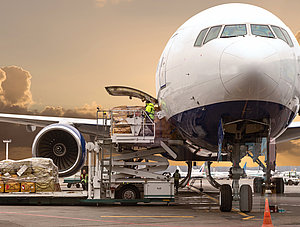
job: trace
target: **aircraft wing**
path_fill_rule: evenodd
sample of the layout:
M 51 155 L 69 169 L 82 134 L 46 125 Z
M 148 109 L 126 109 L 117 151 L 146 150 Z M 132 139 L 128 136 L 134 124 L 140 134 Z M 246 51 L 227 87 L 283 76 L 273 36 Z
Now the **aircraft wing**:
M 288 127 L 284 133 L 282 134 L 277 138 L 276 139 L 276 143 L 279 143 L 288 141 L 298 139 L 300 139 L 300 122 L 292 122 Z
M 57 123 L 74 125 L 77 129 L 83 133 L 92 134 L 96 134 L 104 128 L 102 127 L 106 125 L 110 126 L 110 120 L 100 119 L 98 121 L 98 128 L 97 125 L 97 121 L 98 120 L 94 119 L 70 118 L 60 117 L 40 116 L 30 115 L 8 114 L 0 113 L 0 122 L 11 123 L 23 125 L 30 126 L 44 127 L 51 124 Z

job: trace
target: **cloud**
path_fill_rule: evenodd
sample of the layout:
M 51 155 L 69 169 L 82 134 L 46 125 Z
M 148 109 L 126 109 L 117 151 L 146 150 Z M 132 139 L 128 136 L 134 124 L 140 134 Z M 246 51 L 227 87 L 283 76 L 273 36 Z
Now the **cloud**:
M 46 106 L 39 114 L 41 115 L 50 116 L 63 116 L 64 114 L 64 109 L 61 107 Z
M 86 104 L 81 107 L 76 107 L 72 109 L 64 109 L 63 107 L 55 106 L 47 106 L 41 111 L 31 111 L 30 106 L 33 102 L 32 95 L 30 90 L 32 77 L 30 73 L 22 68 L 17 66 L 9 66 L 7 67 L 0 68 L 0 111 L 3 112 L 15 113 L 26 114 L 35 114 L 53 116 L 76 117 L 81 117 L 94 118 L 95 116 L 97 104 L 94 102 L 91 104 Z
M 2 82 L 6 79 L 6 74 L 0 67 L 0 86 L 1 84 L 0 89 L 0 98 L 2 102 L 4 101 L 3 92 L 2 86 Z
M 11 66 L 7 67 L 1 68 L 0 76 L 0 80 L 1 90 L 0 88 L 2 102 L 6 105 L 10 106 L 29 107 L 27 106 L 33 103 L 31 92 L 30 90 L 31 82 L 31 78 L 32 78 L 31 74 L 20 67 L 14 66 Z M 4 71 L 5 75 L 3 77 L 3 73 Z
M 96 104 L 96 102 L 91 103 L 93 104 L 85 104 L 84 106 L 80 107 L 76 107 L 73 109 L 69 109 L 65 110 L 63 115 L 66 116 L 80 117 L 89 118 L 95 118 L 96 116 L 96 112 L 98 106 L 100 106 Z
M 17 66 L 10 66 L 6 67 L 0 68 L 0 113 L 29 114 L 52 116 L 72 117 L 89 118 L 95 118 L 97 105 L 94 101 L 92 104 L 86 104 L 81 107 L 76 107 L 72 109 L 68 109 L 58 106 L 47 106 L 41 111 L 31 110 L 29 105 L 33 103 L 32 95 L 30 90 L 32 77 L 30 73 L 22 68 Z M 0 148 L 2 139 L 12 139 L 12 143 L 10 145 L 10 157 L 14 159 L 19 159 L 31 157 L 31 149 L 32 143 L 36 135 L 41 130 L 39 129 L 32 133 L 28 133 L 25 128 L 25 126 L 21 126 L 16 124 L 0 123 Z M 0 156 L 3 160 L 3 155 Z
M 300 146 L 300 140 L 292 140 L 290 141 L 278 144 L 277 145 L 277 152 L 280 153 L 287 153 L 294 156 L 300 157 L 300 152 L 299 154 Z
M 40 115 L 51 116 L 71 117 L 90 118 L 95 118 L 97 107 L 100 106 L 96 104 L 96 102 L 91 103 L 93 104 L 85 104 L 84 106 L 80 107 L 76 107 L 72 109 L 66 109 L 62 107 L 59 107 L 47 106 L 39 113 Z
M 95 0 L 96 2 L 97 7 L 101 7 L 100 8 L 104 7 L 107 3 L 110 3 L 114 5 L 120 4 L 122 2 L 130 2 L 133 0 Z

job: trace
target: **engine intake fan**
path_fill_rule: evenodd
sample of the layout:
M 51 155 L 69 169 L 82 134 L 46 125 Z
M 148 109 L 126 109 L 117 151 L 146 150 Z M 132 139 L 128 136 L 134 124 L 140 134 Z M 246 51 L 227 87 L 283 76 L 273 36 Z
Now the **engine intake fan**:
M 70 176 L 74 174 L 80 170 L 84 164 L 86 155 L 85 144 L 83 137 L 77 129 L 69 125 L 54 124 L 46 127 L 39 132 L 35 139 L 33 143 L 32 149 L 33 157 L 38 157 L 51 158 L 59 170 L 59 176 L 62 177 Z

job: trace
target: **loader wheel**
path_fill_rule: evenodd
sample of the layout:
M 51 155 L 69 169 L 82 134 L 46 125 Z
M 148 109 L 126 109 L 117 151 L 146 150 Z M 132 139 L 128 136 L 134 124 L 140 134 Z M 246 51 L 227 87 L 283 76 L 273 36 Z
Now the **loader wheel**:
M 131 184 L 123 186 L 119 191 L 118 194 L 119 199 L 124 199 L 128 200 L 139 199 L 140 197 L 140 193 L 138 189 L 133 185 L 129 185 Z

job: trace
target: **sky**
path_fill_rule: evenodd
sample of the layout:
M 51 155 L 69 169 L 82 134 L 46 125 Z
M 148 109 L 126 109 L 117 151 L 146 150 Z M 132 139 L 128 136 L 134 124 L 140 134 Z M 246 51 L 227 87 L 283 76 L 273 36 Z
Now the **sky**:
M 0 0 L 0 108 L 1 112 L 49 115 L 91 117 L 95 116 L 97 106 L 106 109 L 120 105 L 137 105 L 142 103 L 138 101 L 120 97 L 110 97 L 103 88 L 108 85 L 122 85 L 138 88 L 155 96 L 155 73 L 158 61 L 166 43 L 179 26 L 192 16 L 210 7 L 229 2 L 243 2 L 263 7 L 278 16 L 296 34 L 300 29 L 299 16 L 300 1 L 296 0 L 234 1 L 218 0 L 202 1 L 194 0 L 44 0 Z M 0 139 L 6 137 L 13 138 L 12 151 L 12 157 L 19 158 L 30 155 L 30 148 L 34 135 L 23 132 L 24 127 L 1 124 Z M 294 141 L 277 146 L 280 158 L 279 164 L 291 163 L 295 165 L 300 165 L 300 159 L 299 155 L 300 142 Z M 0 143 L 0 158 L 3 157 L 4 145 L 2 150 Z

